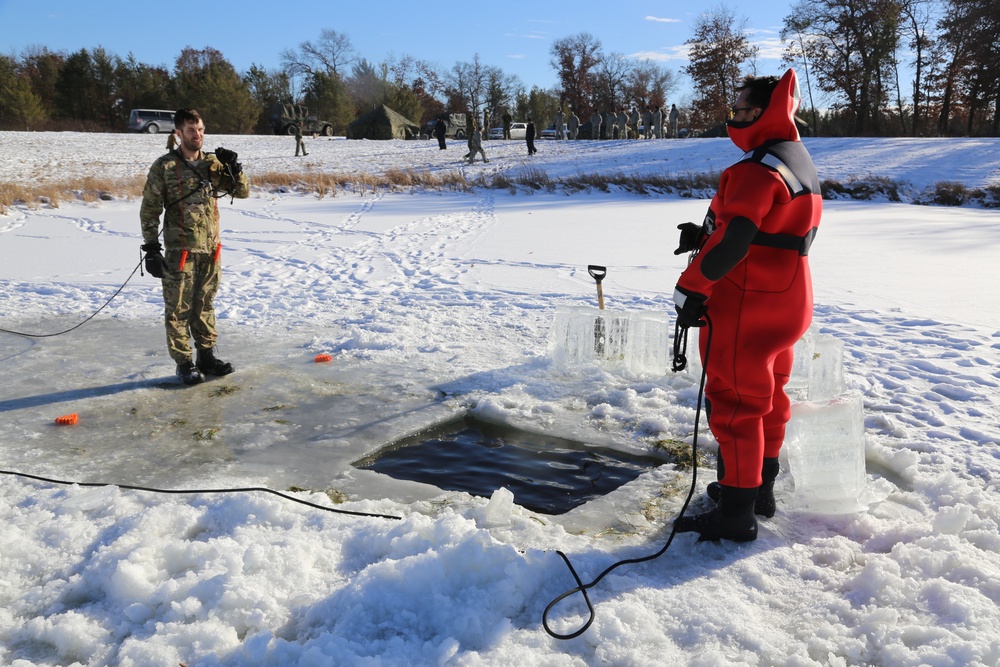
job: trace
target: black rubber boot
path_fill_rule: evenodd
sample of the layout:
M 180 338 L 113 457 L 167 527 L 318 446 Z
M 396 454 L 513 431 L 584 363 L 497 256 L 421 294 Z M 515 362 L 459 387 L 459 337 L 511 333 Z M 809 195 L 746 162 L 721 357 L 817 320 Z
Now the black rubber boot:
M 766 518 L 770 518 L 774 516 L 776 509 L 776 503 L 773 492 L 775 480 L 779 472 L 779 462 L 777 457 L 773 458 L 764 458 L 762 469 L 762 485 L 759 490 L 755 504 L 755 514 Z
M 177 365 L 176 372 L 177 377 L 186 385 L 193 385 L 198 384 L 204 381 L 204 377 L 197 367 L 190 360 Z
M 676 533 L 695 532 L 700 534 L 699 541 L 713 541 L 723 539 L 739 542 L 748 542 L 756 539 L 758 528 L 754 512 L 754 506 L 758 488 L 747 489 L 725 486 L 721 486 L 721 494 L 718 506 L 708 512 L 693 516 L 684 516 L 676 521 Z
M 202 373 L 215 376 L 223 376 L 234 372 L 235 369 L 231 363 L 223 361 L 215 357 L 214 348 L 200 349 L 197 352 L 197 367 Z
M 717 454 L 716 474 L 717 473 L 716 481 L 709 483 L 706 489 L 706 493 L 710 499 L 717 503 L 721 495 L 721 481 L 725 476 L 725 466 L 720 451 Z
M 776 511 L 776 503 L 773 492 L 774 484 L 779 472 L 779 462 L 777 457 L 764 459 L 762 469 L 762 483 L 755 502 L 755 514 L 767 518 L 773 517 Z M 706 489 L 706 493 L 713 501 L 718 502 L 721 496 L 722 485 L 718 482 L 711 482 Z M 724 467 L 720 460 L 719 467 L 722 472 L 719 476 L 724 475 Z

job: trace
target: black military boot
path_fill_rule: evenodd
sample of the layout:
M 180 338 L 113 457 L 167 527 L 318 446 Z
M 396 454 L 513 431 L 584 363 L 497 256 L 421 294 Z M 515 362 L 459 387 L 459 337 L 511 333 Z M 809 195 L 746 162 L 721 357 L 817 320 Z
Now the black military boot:
M 768 518 L 773 517 L 776 511 L 776 503 L 773 492 L 774 484 L 779 472 L 779 464 L 778 457 L 763 459 L 762 474 L 762 483 L 755 502 L 754 514 Z M 718 482 L 711 482 L 706 489 L 706 493 L 713 501 L 718 502 L 721 496 L 722 485 Z M 720 459 L 720 470 L 725 471 Z
M 678 519 L 675 525 L 677 533 L 690 532 L 700 533 L 699 541 L 713 541 L 723 539 L 739 542 L 748 542 L 756 539 L 758 528 L 754 512 L 754 506 L 758 488 L 746 489 L 721 485 L 721 494 L 718 506 L 708 512 L 692 516 L 684 516 Z
M 176 376 L 186 385 L 194 385 L 203 382 L 204 378 L 202 374 L 196 366 L 190 360 L 185 362 L 178 364 L 176 368 Z
M 202 373 L 215 376 L 223 376 L 234 372 L 235 369 L 231 363 L 223 361 L 215 357 L 214 348 L 200 349 L 197 352 L 197 367 Z

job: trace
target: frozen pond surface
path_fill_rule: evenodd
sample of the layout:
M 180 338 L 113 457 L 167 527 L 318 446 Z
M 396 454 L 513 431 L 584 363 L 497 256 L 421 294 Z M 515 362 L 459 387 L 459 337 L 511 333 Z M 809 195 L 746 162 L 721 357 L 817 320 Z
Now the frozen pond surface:
M 0 486 L 0 662 L 20 667 L 38 664 L 275 666 L 299 664 L 578 665 L 996 665 L 1000 659 L 1000 508 L 997 491 L 1000 468 L 1000 312 L 992 306 L 1000 276 L 996 210 L 830 201 L 813 252 L 817 329 L 844 344 L 846 389 L 862 396 L 866 469 L 891 481 L 892 494 L 863 511 L 829 516 L 796 509 L 792 478 L 784 469 L 775 486 L 780 509 L 751 545 L 705 544 L 683 535 L 660 560 L 618 570 L 593 590 L 598 619 L 582 637 L 563 643 L 550 638 L 539 624 L 543 608 L 573 582 L 556 549 L 566 552 L 586 581 L 618 559 L 651 554 L 661 546 L 693 477 L 684 470 L 662 465 L 603 497 L 552 519 L 492 500 L 351 470 L 349 461 L 404 434 L 469 409 L 475 418 L 645 454 L 664 442 L 689 446 L 697 388 L 689 375 L 609 369 L 589 364 L 562 371 L 545 356 L 555 309 L 596 304 L 587 264 L 608 266 L 603 295 L 614 312 L 671 312 L 671 289 L 686 259 L 672 255 L 678 223 L 703 217 L 706 201 L 616 192 L 507 191 L 364 193 L 325 198 L 256 189 L 250 200 L 223 203 L 224 283 L 219 299 L 220 353 L 238 366 L 235 375 L 182 390 L 165 355 L 159 282 L 138 276 L 94 321 L 63 337 L 30 340 L 0 334 L 2 467 L 58 478 L 199 488 L 263 486 L 340 490 L 345 508 L 401 516 L 401 521 L 338 516 L 258 493 L 163 496 L 120 489 L 61 487 L 8 476 Z M 5 328 L 46 333 L 74 325 L 102 305 L 138 262 L 137 201 L 17 208 L 0 218 L 0 323 Z M 873 174 L 912 179 L 919 189 L 948 175 L 974 187 L 997 182 L 998 140 L 830 140 L 810 143 L 825 178 Z M 162 148 L 161 138 L 0 133 L 0 180 L 105 171 L 108 175 L 141 173 Z M 556 175 L 592 170 L 704 170 L 738 158 L 724 139 L 702 142 L 541 143 L 533 165 Z M 318 142 L 307 162 L 294 162 L 285 139 L 245 137 L 233 142 L 248 169 L 457 168 L 458 150 L 439 151 L 429 142 Z M 523 143 L 488 148 L 491 170 L 524 169 Z M 557 619 L 559 632 L 581 624 L 582 605 L 573 604 Z M 705 474 L 699 474 L 695 510 L 705 509 Z M 54 418 L 74 411 L 78 425 L 57 428 Z M 330 364 L 312 363 L 319 352 L 334 356 Z
M 247 479 L 278 489 L 294 486 L 321 490 L 334 487 L 356 498 L 382 494 L 365 471 L 353 471 L 348 464 L 398 438 L 464 413 L 464 407 L 432 386 L 417 387 L 391 367 L 375 369 L 334 362 L 316 363 L 307 349 L 292 347 L 292 339 L 271 340 L 264 335 L 245 333 L 228 334 L 219 354 L 234 362 L 238 372 L 191 387 L 182 386 L 170 373 L 174 367 L 164 352 L 161 327 L 126 321 L 96 321 L 73 333 L 39 342 L 0 337 L 0 358 L 19 378 L 34 378 L 22 383 L 30 394 L 0 400 L 0 411 L 8 428 L 7 461 L 20 459 L 34 470 L 63 475 L 72 470 L 79 481 L 120 483 L 163 487 L 187 487 L 230 479 Z M 76 426 L 55 426 L 55 416 L 76 412 L 81 418 Z M 121 368 L 133 369 L 123 380 Z

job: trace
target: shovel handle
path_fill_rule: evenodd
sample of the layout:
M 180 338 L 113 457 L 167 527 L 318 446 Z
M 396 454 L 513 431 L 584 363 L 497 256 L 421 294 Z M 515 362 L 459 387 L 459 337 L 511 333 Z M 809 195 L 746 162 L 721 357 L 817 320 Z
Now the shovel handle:
M 604 302 L 602 286 L 602 281 L 607 272 L 606 267 L 595 265 L 588 265 L 588 272 L 591 277 L 595 279 L 597 288 L 598 300 L 600 310 L 604 310 Z

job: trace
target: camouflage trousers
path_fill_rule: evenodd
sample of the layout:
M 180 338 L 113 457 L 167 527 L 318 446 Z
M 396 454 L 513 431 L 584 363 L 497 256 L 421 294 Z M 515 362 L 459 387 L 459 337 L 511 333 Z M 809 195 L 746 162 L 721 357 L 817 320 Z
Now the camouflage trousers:
M 214 299 L 219 287 L 221 275 L 221 266 L 211 253 L 189 253 L 184 268 L 180 269 L 181 251 L 167 251 L 166 260 L 171 270 L 164 273 L 162 283 L 165 311 L 165 322 L 168 351 L 172 359 L 178 364 L 192 360 L 192 350 L 190 342 L 192 337 L 198 350 L 214 347 L 217 337 Z

